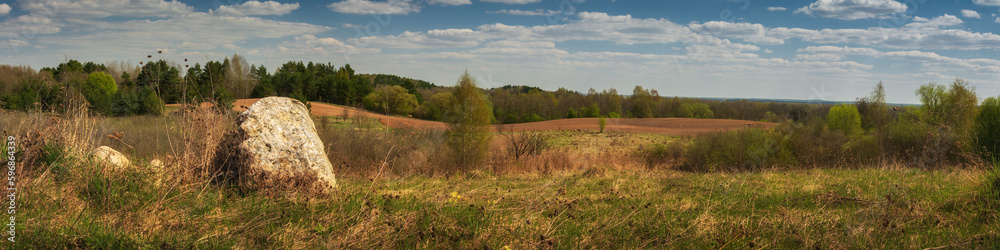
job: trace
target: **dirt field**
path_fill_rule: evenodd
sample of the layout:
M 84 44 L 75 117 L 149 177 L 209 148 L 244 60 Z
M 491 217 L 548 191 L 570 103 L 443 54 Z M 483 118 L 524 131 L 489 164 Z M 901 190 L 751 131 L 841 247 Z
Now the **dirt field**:
M 620 118 L 607 118 L 606 131 L 647 133 L 677 136 L 693 136 L 709 132 L 721 130 L 731 130 L 751 127 L 772 128 L 777 124 L 764 122 L 738 120 L 718 119 L 663 118 L 630 119 Z M 377 119 L 383 124 L 389 127 L 396 128 L 423 129 L 446 129 L 446 124 L 441 122 L 429 121 L 403 117 L 388 116 L 351 108 L 315 102 L 311 102 L 311 114 L 318 116 L 363 116 Z M 513 131 L 577 130 L 599 130 L 597 118 L 574 118 L 528 123 L 504 125 L 494 125 L 494 132 L 502 126 L 506 126 Z M 242 111 L 254 103 L 259 99 L 239 99 L 234 104 L 234 110 Z

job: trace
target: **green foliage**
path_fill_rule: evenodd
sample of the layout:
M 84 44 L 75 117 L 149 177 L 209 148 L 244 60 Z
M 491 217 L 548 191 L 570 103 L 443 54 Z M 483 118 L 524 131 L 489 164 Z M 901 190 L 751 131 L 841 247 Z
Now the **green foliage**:
M 861 127 L 861 116 L 856 106 L 847 104 L 842 104 L 831 108 L 827 115 L 827 127 L 833 130 L 842 132 L 848 136 L 854 136 L 859 134 L 862 132 Z
M 369 79 L 354 75 L 354 70 L 348 65 L 338 68 L 331 64 L 288 62 L 280 67 L 270 80 L 274 93 L 279 96 L 286 96 L 314 101 L 348 105 L 361 104 L 364 98 L 374 90 Z M 263 88 L 255 91 L 260 95 L 266 93 L 269 87 L 265 84 Z
M 145 64 L 141 69 L 140 74 L 137 78 L 136 82 L 138 86 L 149 87 L 156 91 L 159 97 L 166 103 L 179 103 L 181 100 L 182 87 L 178 69 L 170 65 L 164 60 L 157 61 Z
M 599 119 L 598 117 L 598 122 L 600 129 L 600 133 L 603 133 L 607 124 L 607 122 L 605 118 L 604 117 L 600 117 Z
M 142 103 L 141 107 L 136 114 L 141 114 L 162 115 L 165 108 L 164 104 L 156 93 L 150 88 L 143 88 L 137 93 Z
M 567 113 L 567 118 L 579 118 L 580 116 L 576 109 L 570 108 Z
M 780 140 L 776 136 L 767 130 L 759 129 L 748 129 L 746 130 L 708 133 L 693 139 L 686 149 L 685 155 L 686 163 L 681 169 L 693 171 L 724 171 L 757 170 L 777 164 L 782 160 Z
M 995 161 L 1000 160 L 1000 97 L 990 97 L 983 101 L 983 102 L 975 122 L 974 128 L 977 139 L 978 145 L 983 151 L 983 155 L 988 159 L 992 158 Z
M 401 86 L 381 85 L 373 92 L 364 98 L 364 104 L 368 110 L 371 110 L 377 112 L 385 112 L 388 114 L 409 115 L 417 107 L 418 103 L 416 97 Z
M 654 117 L 652 108 L 654 100 L 653 96 L 649 90 L 645 90 L 640 86 L 636 86 L 630 99 L 631 105 L 630 111 L 632 115 L 629 117 L 642 118 L 650 118 Z
M 621 117 L 618 113 L 614 112 L 611 112 L 608 114 L 608 118 L 621 118 Z
M 445 110 L 444 117 L 448 124 L 447 137 L 447 143 L 452 150 L 455 162 L 460 167 L 467 169 L 482 162 L 487 156 L 489 147 L 492 137 L 490 124 L 493 119 L 492 111 L 486 98 L 478 87 L 474 78 L 467 71 L 460 76 L 457 84 L 452 93 L 454 97 L 451 107 Z
M 261 65 L 257 68 L 252 69 L 254 74 L 256 74 L 258 80 L 258 84 L 254 88 L 251 94 L 251 98 L 261 98 L 270 96 L 275 95 L 275 88 L 272 82 L 272 77 L 267 70 L 265 66 Z
M 708 104 L 702 103 L 692 103 L 688 102 L 682 104 L 678 112 L 680 117 L 689 118 L 714 118 L 714 114 Z
M 925 113 L 924 121 L 934 125 L 950 127 L 961 137 L 964 138 L 969 135 L 978 111 L 978 98 L 974 90 L 967 82 L 958 77 L 949 87 L 932 83 L 921 86 L 916 92 L 923 105 L 921 108 Z
M 64 103 L 64 96 L 63 87 L 58 85 L 48 84 L 40 80 L 21 79 L 21 85 L 14 89 L 14 91 L 0 96 L 0 107 L 7 109 L 17 109 L 24 110 L 36 108 L 47 110 L 55 110 L 61 108 Z
M 113 98 L 118 92 L 118 88 L 112 76 L 102 72 L 94 72 L 89 75 L 86 82 L 84 84 L 82 91 L 85 97 L 95 109 L 101 112 L 111 112 Z
M 638 149 L 638 156 L 644 160 L 647 168 L 652 168 L 673 162 L 684 157 L 684 144 L 680 141 L 673 141 L 667 144 L 657 143 L 651 146 L 643 146 Z
M 861 127 L 866 130 L 881 128 L 892 121 L 888 106 L 885 101 L 885 89 L 880 81 L 874 88 L 871 94 L 871 96 L 858 99 L 855 103 L 855 105 L 861 115 Z
M 443 115 L 444 111 L 450 108 L 454 100 L 454 96 L 452 92 L 446 92 L 438 92 L 432 96 L 429 101 L 425 102 L 424 106 L 425 110 L 425 116 L 429 117 L 430 119 L 439 121 L 443 119 Z

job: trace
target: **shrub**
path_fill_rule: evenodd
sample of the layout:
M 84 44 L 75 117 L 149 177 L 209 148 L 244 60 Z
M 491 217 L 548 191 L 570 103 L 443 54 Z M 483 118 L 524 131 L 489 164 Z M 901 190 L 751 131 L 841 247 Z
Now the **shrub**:
M 888 107 L 885 101 L 885 94 L 884 87 L 880 81 L 874 88 L 871 94 L 871 96 L 858 99 L 855 103 L 855 105 L 861 115 L 861 125 L 864 130 L 869 130 L 883 127 L 891 121 L 891 118 Z
M 461 168 L 467 168 L 481 163 L 486 158 L 492 137 L 490 124 L 493 119 L 492 110 L 487 101 L 486 97 L 478 87 L 474 78 L 466 71 L 460 78 L 453 92 L 454 100 L 449 103 L 453 104 L 445 112 L 444 117 L 449 126 L 446 133 L 448 144 L 454 154 L 454 163 Z
M 536 155 L 549 147 L 548 140 L 552 137 L 541 132 L 514 132 L 508 127 L 502 127 L 499 134 L 500 134 L 506 143 L 507 151 L 516 160 L 525 155 Z
M 138 114 L 146 114 L 159 115 L 163 114 L 165 108 L 164 104 L 156 93 L 156 92 L 149 88 L 142 88 L 138 93 L 139 98 L 141 98 L 142 104 L 141 108 Z
M 921 152 L 926 135 L 930 132 L 930 128 L 927 124 L 918 122 L 911 117 L 911 110 L 906 110 L 901 117 L 890 123 L 884 128 L 877 131 L 877 136 L 880 142 L 882 153 L 890 158 L 915 160 L 914 156 Z
M 861 133 L 861 117 L 855 105 L 844 104 L 832 107 L 827 115 L 827 126 L 832 130 L 840 131 L 850 137 Z
M 995 160 L 1000 159 L 1000 97 L 989 97 L 983 103 L 975 122 L 974 128 L 977 138 L 977 143 L 982 151 L 984 157 Z
M 967 82 L 960 78 L 958 78 L 948 87 L 934 83 L 921 86 L 916 92 L 922 104 L 921 109 L 924 113 L 923 120 L 934 125 L 946 126 L 955 128 L 955 132 L 959 137 L 964 138 L 970 134 L 972 126 L 978 112 L 978 99 L 974 90 Z
M 600 133 L 603 133 L 607 124 L 606 119 L 604 117 L 600 117 L 599 119 L 598 117 L 598 122 L 600 129 Z
M 679 116 L 687 118 L 714 118 L 714 114 L 708 104 L 702 103 L 682 103 L 679 111 Z
M 648 147 L 644 146 L 639 148 L 638 151 L 639 157 L 644 160 L 648 168 L 653 168 L 662 165 L 672 163 L 676 163 L 684 157 L 684 146 L 683 142 L 678 140 L 665 144 L 658 143 Z
M 40 80 L 22 80 L 22 84 L 11 93 L 0 96 L 0 107 L 7 109 L 19 109 L 24 110 L 32 108 L 39 108 L 49 110 L 56 109 L 64 103 L 63 87 L 59 86 L 46 84 Z
M 363 98 L 363 103 L 367 109 L 377 112 L 385 112 L 389 114 L 409 115 L 418 104 L 416 96 L 410 93 L 404 88 L 400 86 L 381 85 L 373 92 Z
M 686 162 L 680 167 L 685 170 L 698 171 L 743 170 L 758 170 L 781 162 L 783 157 L 780 142 L 769 131 L 761 129 L 749 129 L 745 130 L 709 133 L 695 138 L 688 146 L 684 155 Z
M 826 166 L 837 163 L 842 159 L 844 146 L 848 139 L 843 133 L 830 130 L 825 128 L 824 122 L 821 119 L 815 118 L 805 123 L 795 123 L 785 124 L 775 129 L 778 134 L 783 135 L 783 153 L 783 157 L 791 158 L 799 167 L 812 166 Z
M 101 72 L 94 72 L 89 75 L 83 86 L 82 92 L 87 100 L 91 103 L 92 107 L 101 112 L 107 112 L 111 111 L 112 105 L 112 99 L 118 91 L 118 89 L 113 77 L 107 73 Z

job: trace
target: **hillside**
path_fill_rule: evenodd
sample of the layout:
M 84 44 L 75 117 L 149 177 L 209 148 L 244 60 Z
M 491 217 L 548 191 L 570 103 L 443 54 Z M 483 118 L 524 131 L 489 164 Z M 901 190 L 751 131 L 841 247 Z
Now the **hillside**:
M 715 119 L 673 118 L 646 118 L 642 119 L 608 118 L 606 131 L 645 133 L 678 136 L 693 136 L 720 130 L 731 130 L 752 127 L 773 128 L 776 123 L 738 120 Z M 389 127 L 396 128 L 423 129 L 446 129 L 446 124 L 441 122 L 383 115 L 347 107 L 315 102 L 311 102 L 311 114 L 318 116 L 360 116 L 378 119 L 381 123 Z M 514 131 L 580 130 L 599 130 L 598 118 L 572 118 L 526 123 L 502 125 L 494 125 L 494 131 L 498 131 L 502 127 L 507 127 Z M 242 111 L 260 99 L 239 99 L 234 104 L 234 110 Z

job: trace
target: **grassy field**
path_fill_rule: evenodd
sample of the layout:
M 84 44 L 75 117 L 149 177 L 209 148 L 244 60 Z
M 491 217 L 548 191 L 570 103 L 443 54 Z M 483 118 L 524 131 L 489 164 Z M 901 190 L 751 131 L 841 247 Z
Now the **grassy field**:
M 599 167 L 544 176 L 511 174 L 498 176 L 480 172 L 446 178 L 410 177 L 379 180 L 340 179 L 341 189 L 328 197 L 265 196 L 207 184 L 173 185 L 159 182 L 155 173 L 141 171 L 103 172 L 84 164 L 34 180 L 22 194 L 23 233 L 15 247 L 274 248 L 346 247 L 351 248 L 538 248 L 619 247 L 769 248 L 919 248 L 945 246 L 960 248 L 994 248 L 999 246 L 996 210 L 984 206 L 978 198 L 982 174 L 975 171 L 924 171 L 908 169 L 814 170 L 726 174 L 697 174 L 673 171 L 609 171 Z
M 420 170 L 434 167 L 435 144 L 427 141 L 436 134 L 380 128 L 371 121 L 343 119 L 316 123 L 327 145 L 338 150 L 366 145 L 375 160 L 346 162 L 357 166 L 338 172 L 339 190 L 325 197 L 306 194 L 267 194 L 211 182 L 187 171 L 197 159 L 178 151 L 194 148 L 218 133 L 214 128 L 231 120 L 213 116 L 100 118 L 85 122 L 69 118 L 56 121 L 43 115 L 4 113 L 3 130 L 21 134 L 34 130 L 57 132 L 46 136 L 36 163 L 20 171 L 17 244 L 3 243 L 4 248 L 232 248 L 255 249 L 284 248 L 479 248 L 502 249 L 559 248 L 764 248 L 927 248 L 994 249 L 1000 247 L 1000 221 L 995 194 L 989 194 L 988 181 L 998 174 L 970 168 L 924 170 L 892 166 L 856 169 L 802 169 L 720 173 L 696 173 L 673 170 L 669 165 L 651 167 L 636 159 L 634 151 L 653 144 L 666 144 L 679 138 L 651 135 L 566 131 L 550 132 L 550 149 L 515 161 L 503 155 L 502 145 L 496 146 L 490 164 L 503 166 L 452 174 L 425 173 Z M 108 144 L 136 158 L 139 168 L 116 170 L 94 163 L 86 158 L 85 148 Z M 378 169 L 391 163 L 403 170 L 375 176 L 355 169 Z M 166 167 L 161 170 L 147 167 L 151 158 L 165 159 Z M 424 161 L 412 162 L 414 154 L 426 154 Z M 385 151 L 399 152 L 393 161 Z M 106 135 L 124 131 L 118 139 Z M 38 123 L 16 123 L 12 118 Z

